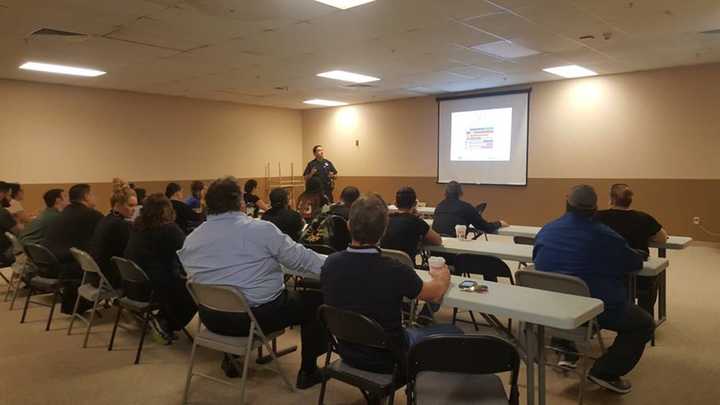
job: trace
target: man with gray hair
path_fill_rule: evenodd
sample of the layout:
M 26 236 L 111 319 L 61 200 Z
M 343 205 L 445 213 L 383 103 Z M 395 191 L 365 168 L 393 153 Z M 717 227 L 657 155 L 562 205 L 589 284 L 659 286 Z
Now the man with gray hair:
M 629 301 L 625 283 L 626 274 L 642 269 L 643 257 L 630 247 L 624 238 L 594 218 L 597 207 L 597 196 L 592 186 L 581 185 L 571 188 L 566 201 L 566 215 L 545 225 L 536 237 L 533 254 L 533 260 L 537 270 L 566 274 L 581 278 L 589 287 L 592 297 L 600 299 L 604 302 L 605 310 L 598 318 L 601 328 L 616 331 L 618 336 L 604 355 L 596 361 L 588 376 L 589 380 L 616 393 L 625 394 L 631 391 L 631 383 L 621 378 L 632 370 L 641 358 L 646 344 L 651 338 L 654 327 L 653 319 L 644 310 Z M 573 367 L 576 356 L 562 359 L 560 366 Z M 566 341 L 553 343 L 575 353 L 575 348 Z

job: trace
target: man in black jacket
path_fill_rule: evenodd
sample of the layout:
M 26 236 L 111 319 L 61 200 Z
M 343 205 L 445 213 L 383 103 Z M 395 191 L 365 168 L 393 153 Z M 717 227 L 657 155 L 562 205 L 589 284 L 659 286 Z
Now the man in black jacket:
M 94 209 L 95 205 L 95 196 L 88 184 L 77 184 L 70 188 L 69 193 L 70 204 L 64 209 L 60 215 L 48 228 L 45 241 L 45 245 L 56 257 L 61 264 L 58 277 L 69 280 L 78 280 L 66 283 L 62 296 L 62 313 L 71 314 L 77 295 L 77 288 L 82 275 L 82 270 L 71 254 L 69 249 L 73 247 L 86 251 L 90 250 L 90 243 L 96 226 L 103 217 L 101 213 Z M 88 303 L 84 302 L 78 310 L 86 309 Z
M 455 181 L 451 181 L 446 187 L 445 195 L 445 199 L 439 203 L 435 210 L 433 225 L 433 230 L 442 235 L 455 236 L 455 226 L 460 225 L 471 226 L 477 230 L 487 233 L 496 233 L 499 228 L 508 226 L 508 223 L 502 220 L 491 222 L 487 222 L 474 206 L 460 199 L 463 195 L 462 186 Z

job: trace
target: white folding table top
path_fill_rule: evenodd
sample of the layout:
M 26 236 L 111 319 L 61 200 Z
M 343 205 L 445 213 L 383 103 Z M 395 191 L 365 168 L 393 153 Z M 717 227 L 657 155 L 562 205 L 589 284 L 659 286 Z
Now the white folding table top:
M 435 209 L 435 207 L 416 207 L 416 211 L 421 215 L 430 216 L 434 215 Z M 394 205 L 390 205 L 389 204 L 388 209 L 390 213 L 395 212 L 397 211 L 397 207 Z
M 505 228 L 501 228 L 497 231 L 499 235 L 510 236 L 515 237 L 515 236 L 531 238 L 535 238 L 541 227 L 533 226 L 511 225 Z M 652 242 L 648 245 L 655 248 L 676 249 L 684 249 L 692 242 L 692 238 L 684 236 L 669 236 L 669 239 L 663 243 Z
M 480 312 L 560 329 L 573 329 L 578 327 L 604 311 L 603 302 L 598 299 L 564 294 L 501 283 L 475 280 L 488 287 L 488 291 L 484 293 L 466 292 L 461 290 L 457 287 L 465 278 L 457 276 L 452 276 L 451 285 L 443 300 L 442 305 Z M 428 271 L 415 270 L 422 280 L 430 279 Z

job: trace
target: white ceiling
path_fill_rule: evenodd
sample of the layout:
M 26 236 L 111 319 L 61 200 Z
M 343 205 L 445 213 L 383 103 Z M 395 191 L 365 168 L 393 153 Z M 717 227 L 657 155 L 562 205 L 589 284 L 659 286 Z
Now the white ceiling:
M 344 11 L 310 0 L 0 0 L 0 77 L 116 89 L 294 108 L 307 108 L 301 101 L 315 97 L 356 103 L 557 79 L 540 69 L 565 64 L 579 64 L 605 74 L 720 61 L 720 34 L 704 34 L 700 31 L 720 29 L 720 0 L 382 0 Z M 27 60 L 92 67 L 108 72 L 99 78 L 76 78 L 21 71 L 16 68 Z M 540 54 L 509 60 L 472 50 L 472 46 L 506 40 L 534 50 Z M 338 69 L 382 77 L 369 88 L 345 88 L 341 82 L 315 77 L 317 73 Z M 42 27 L 88 34 L 90 38 L 80 41 L 29 38 L 29 34 Z M 590 34 L 596 39 L 579 39 Z

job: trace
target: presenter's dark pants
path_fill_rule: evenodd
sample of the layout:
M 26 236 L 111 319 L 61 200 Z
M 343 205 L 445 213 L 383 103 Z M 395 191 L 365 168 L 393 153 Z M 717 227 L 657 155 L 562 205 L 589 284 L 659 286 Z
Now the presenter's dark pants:
M 654 328 L 654 320 L 645 310 L 636 305 L 628 305 L 624 310 L 612 317 L 602 317 L 598 318 L 601 328 L 618 332 L 613 343 L 602 357 L 597 360 L 590 371 L 591 374 L 600 378 L 611 380 L 625 375 L 632 370 L 641 358 L 647 343 L 651 339 Z M 553 338 L 552 345 L 557 346 L 569 351 L 577 351 L 575 345 L 571 342 Z
M 322 326 L 317 316 L 317 309 L 323 302 L 323 295 L 317 291 L 291 291 L 285 290 L 278 298 L 268 303 L 252 308 L 253 313 L 264 334 L 268 334 L 292 325 L 301 325 L 302 360 L 301 369 L 309 372 L 314 371 L 317 367 L 316 359 L 327 352 L 328 344 L 326 331 Z M 251 323 L 248 315 L 215 311 L 200 306 L 199 313 L 203 324 L 211 331 L 219 334 L 231 336 L 247 336 Z

